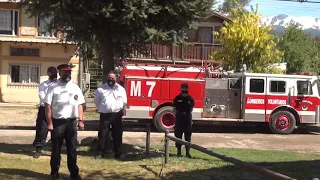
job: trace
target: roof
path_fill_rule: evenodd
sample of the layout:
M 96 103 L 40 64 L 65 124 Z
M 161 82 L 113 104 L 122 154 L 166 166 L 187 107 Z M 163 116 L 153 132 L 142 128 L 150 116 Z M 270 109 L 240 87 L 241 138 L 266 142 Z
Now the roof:
M 214 16 L 217 17 L 221 18 L 222 19 L 227 21 L 231 21 L 231 19 L 228 15 L 224 14 L 221 13 L 213 10 L 210 10 L 210 12 L 208 16 L 204 17 L 204 19 L 206 19 Z
M 58 39 L 54 38 L 35 38 L 29 37 L 31 38 L 12 37 L 8 37 L 0 36 L 0 42 L 11 42 L 28 43 L 36 43 L 53 44 L 76 44 L 72 42 L 62 42 Z
M 238 72 L 230 74 L 230 76 L 242 76 L 242 75 L 254 77 L 261 77 L 278 78 L 293 78 L 300 79 L 298 78 L 305 79 L 314 79 L 318 77 L 316 76 L 300 75 L 283 74 L 274 74 L 258 73 L 249 73 L 245 72 L 244 74 L 240 72 Z
M 231 21 L 231 18 L 226 15 L 223 14 L 215 11 L 214 12 L 213 10 L 212 15 L 215 16 L 222 18 L 222 19 Z
M 0 0 L 0 2 L 10 2 L 17 3 L 22 1 L 20 0 Z

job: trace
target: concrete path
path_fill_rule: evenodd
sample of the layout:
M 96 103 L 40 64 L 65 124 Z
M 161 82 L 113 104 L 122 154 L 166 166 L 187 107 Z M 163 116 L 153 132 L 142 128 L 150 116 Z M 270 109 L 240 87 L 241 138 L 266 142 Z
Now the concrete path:
M 320 153 L 320 136 L 315 134 L 296 134 L 284 135 L 264 134 L 254 133 L 256 134 L 242 133 L 194 133 L 192 137 L 193 143 L 206 147 L 215 147 L 238 148 L 263 149 L 278 150 L 284 150 L 302 152 L 311 152 Z M 1 143 L 19 144 L 30 144 L 33 142 L 35 131 L 0 130 L 1 135 L 0 140 Z M 146 134 L 142 132 L 124 132 L 123 138 L 123 142 L 128 144 L 145 145 L 146 140 Z M 151 145 L 163 145 L 164 133 L 151 133 Z M 91 131 L 79 131 L 78 136 L 78 140 L 80 141 L 88 137 L 97 137 L 97 132 Z M 174 146 L 174 142 L 170 142 L 171 145 Z

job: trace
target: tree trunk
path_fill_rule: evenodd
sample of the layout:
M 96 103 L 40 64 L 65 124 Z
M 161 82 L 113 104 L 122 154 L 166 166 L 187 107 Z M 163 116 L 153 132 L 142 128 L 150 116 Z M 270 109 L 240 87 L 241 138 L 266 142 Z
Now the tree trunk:
M 103 66 L 103 83 L 105 83 L 107 79 L 108 74 L 110 71 L 114 71 L 115 66 L 114 63 L 114 53 L 113 48 L 111 44 L 112 43 L 107 42 L 105 44 L 104 42 L 103 48 L 100 50 L 104 51 L 102 52 L 103 58 L 102 56 Z

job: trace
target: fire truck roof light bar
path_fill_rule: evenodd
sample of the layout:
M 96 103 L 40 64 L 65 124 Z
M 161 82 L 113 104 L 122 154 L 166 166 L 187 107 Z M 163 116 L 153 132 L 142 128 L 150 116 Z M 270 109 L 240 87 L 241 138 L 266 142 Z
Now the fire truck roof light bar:
M 183 64 L 179 65 L 181 64 L 177 65 L 176 63 L 176 65 L 172 64 L 163 64 L 147 63 L 127 63 L 124 65 L 129 66 L 129 65 L 133 66 L 131 65 L 138 66 L 150 66 L 165 67 L 190 67 L 190 66 L 199 68 L 203 68 L 205 66 L 197 65 Z
M 171 67 L 167 67 L 166 71 L 171 71 L 188 72 L 201 72 L 202 70 L 201 68 L 187 67 L 183 68 Z M 159 71 L 163 70 L 163 67 L 159 67 L 158 65 L 158 67 L 146 66 L 127 66 L 126 69 L 131 70 L 154 70 Z
M 163 77 L 148 77 L 148 79 L 157 80 L 157 79 L 161 80 L 159 79 L 164 80 L 178 80 L 193 81 L 198 81 L 200 82 L 205 81 L 204 79 L 200 78 L 179 78 Z M 142 78 L 140 79 L 145 78 L 147 77 L 144 76 L 128 76 L 125 78 L 130 79 L 135 79 Z

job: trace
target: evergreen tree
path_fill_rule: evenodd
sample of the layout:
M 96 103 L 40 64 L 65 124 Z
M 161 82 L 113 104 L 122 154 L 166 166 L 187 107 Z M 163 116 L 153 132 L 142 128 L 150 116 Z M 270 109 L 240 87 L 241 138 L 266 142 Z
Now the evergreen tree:
M 178 35 L 181 30 L 188 28 L 191 22 L 207 16 L 215 0 L 119 0 L 28 0 L 22 0 L 20 4 L 31 16 L 52 17 L 52 19 L 48 26 L 49 31 L 57 29 L 64 34 L 64 40 L 81 42 L 85 45 L 93 46 L 96 48 L 99 55 L 103 60 L 103 65 L 104 77 L 108 71 L 114 69 L 114 57 L 124 58 L 129 55 L 131 48 L 135 45 L 139 45 L 151 41 L 171 41 L 173 32 L 177 32 Z M 183 39 L 183 34 L 182 37 L 177 39 Z

